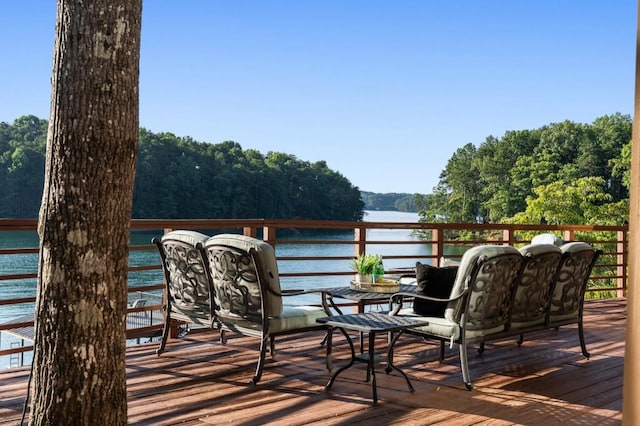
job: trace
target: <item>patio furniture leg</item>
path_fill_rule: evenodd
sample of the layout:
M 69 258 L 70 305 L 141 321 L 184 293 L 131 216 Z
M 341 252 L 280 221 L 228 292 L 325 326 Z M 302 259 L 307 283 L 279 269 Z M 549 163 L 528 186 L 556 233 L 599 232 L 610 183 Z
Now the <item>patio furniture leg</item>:
M 393 364 L 393 349 L 395 344 L 402 333 L 402 331 L 400 331 L 394 335 L 392 340 L 389 345 L 388 349 L 387 362 L 387 366 L 384 371 L 388 374 L 394 369 L 401 373 L 405 379 L 409 388 L 410 392 L 414 392 L 414 389 L 406 373 L 402 370 L 397 367 Z M 393 333 L 388 333 L 391 335 Z
M 460 348 L 459 347 L 460 353 L 460 357 L 463 379 L 465 385 L 468 390 L 472 390 L 473 387 L 470 379 L 470 375 L 468 366 L 467 353 L 467 348 L 465 339 L 461 339 Z
M 584 337 L 584 331 L 582 317 L 578 323 L 578 329 L 580 342 L 583 356 L 588 359 L 590 358 L 590 353 L 587 351 L 586 344 Z
M 156 351 L 156 354 L 159 355 L 163 353 L 164 352 L 170 329 L 170 324 L 171 322 L 170 317 L 169 308 L 167 308 L 167 311 L 164 324 L 162 337 L 160 345 Z
M 372 382 L 373 399 L 373 403 L 376 404 L 377 402 L 377 388 L 375 370 L 375 353 L 374 349 L 375 341 L 375 332 L 369 332 L 368 347 L 368 358 L 367 375 L 366 382 L 369 382 L 370 377 Z
M 332 371 L 332 339 L 333 329 L 329 327 L 323 339 L 326 345 L 326 366 L 328 371 Z
M 275 343 L 275 337 L 271 336 L 270 338 L 269 351 L 272 358 L 273 359 L 275 359 L 276 354 Z
M 340 373 L 353 365 L 355 361 L 356 357 L 355 352 L 355 348 L 351 339 L 349 335 L 346 331 L 341 328 L 338 328 L 342 333 L 345 337 L 349 345 L 351 352 L 351 358 L 350 362 L 346 365 L 338 369 L 332 376 L 329 381 L 325 386 L 325 390 L 330 390 L 336 378 Z M 331 337 L 328 338 L 331 339 Z
M 264 336 L 261 340 L 260 349 L 260 353 L 255 375 L 252 379 L 253 384 L 257 384 L 261 377 L 266 357 L 267 341 L 270 340 L 268 336 Z

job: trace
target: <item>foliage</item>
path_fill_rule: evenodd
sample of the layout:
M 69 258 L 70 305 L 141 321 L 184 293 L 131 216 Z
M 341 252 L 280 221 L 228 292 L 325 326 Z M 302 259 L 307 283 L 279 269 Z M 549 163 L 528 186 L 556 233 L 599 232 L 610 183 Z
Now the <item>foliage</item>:
M 597 118 L 591 125 L 566 121 L 531 130 L 507 131 L 501 139 L 490 135 L 477 147 L 469 143 L 456 150 L 448 161 L 431 193 L 419 194 L 365 192 L 355 187 L 342 175 L 329 169 L 324 161 L 309 163 L 285 153 L 269 152 L 265 155 L 255 150 L 244 150 L 237 142 L 227 141 L 217 144 L 204 143 L 169 133 L 154 133 L 141 128 L 133 207 L 133 218 L 289 218 L 357 221 L 362 219 L 363 208 L 374 210 L 418 211 L 421 222 L 497 223 L 624 224 L 628 216 L 631 150 L 631 117 L 617 113 Z M 47 122 L 31 115 L 17 119 L 12 125 L 0 122 L 0 183 L 4 189 L 0 196 L 0 217 L 36 217 L 42 190 Z
M 382 258 L 380 255 L 363 253 L 358 256 L 352 260 L 351 265 L 353 269 L 357 274 L 364 275 L 370 275 L 374 274 L 377 270 L 382 269 Z
M 590 177 L 586 178 L 580 178 L 568 184 L 561 180 L 533 189 L 535 196 L 527 197 L 525 211 L 515 215 L 510 222 L 517 223 L 574 224 L 612 224 L 621 223 L 624 218 L 622 209 L 612 216 L 610 209 L 612 196 L 605 192 L 605 183 L 602 177 Z
M 34 116 L 23 116 L 10 125 L 4 122 L 0 123 L 0 186 L 3 190 L 0 194 L 0 217 L 37 217 L 44 184 L 44 164 L 47 129 L 48 124 L 46 120 L 41 120 Z
M 627 220 L 628 213 L 631 125 L 631 116 L 617 114 L 598 118 L 590 125 L 567 121 L 555 123 L 532 130 L 508 131 L 501 139 L 490 136 L 478 147 L 468 144 L 456 150 L 441 173 L 439 182 L 431 194 L 419 196 L 416 202 L 421 220 L 427 222 L 491 223 L 512 222 L 519 223 L 598 224 L 621 225 Z
M 416 197 L 420 197 L 420 194 L 395 193 L 376 193 L 364 191 L 361 191 L 361 197 L 364 204 L 364 209 L 369 210 L 391 211 L 412 212 L 418 212 L 418 208 L 416 202 Z
M 153 133 L 141 127 L 135 181 L 132 218 L 192 219 L 197 218 L 258 218 L 334 220 L 358 221 L 362 219 L 363 207 L 359 189 L 355 187 L 342 175 L 329 169 L 325 161 L 310 163 L 285 153 L 271 152 L 264 155 L 255 150 L 243 150 L 238 143 L 230 141 L 214 144 L 199 142 L 187 137 L 178 137 L 171 133 Z M 0 123 L 0 184 L 5 189 L 0 195 L 0 217 L 28 218 L 37 216 L 44 182 L 44 160 L 48 121 L 25 115 L 12 124 Z

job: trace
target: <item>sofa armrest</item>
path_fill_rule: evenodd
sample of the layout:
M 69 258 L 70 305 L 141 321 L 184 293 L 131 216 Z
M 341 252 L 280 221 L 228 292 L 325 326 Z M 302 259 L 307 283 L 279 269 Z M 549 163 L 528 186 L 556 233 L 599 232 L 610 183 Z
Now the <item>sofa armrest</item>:
M 445 299 L 436 298 L 428 296 L 421 295 L 414 293 L 399 292 L 392 295 L 389 300 L 389 307 L 390 315 L 396 315 L 403 306 L 403 302 L 405 297 L 409 297 L 414 299 L 418 298 L 438 302 L 450 302 L 458 300 L 466 295 L 469 289 L 465 289 L 462 293 L 453 298 Z

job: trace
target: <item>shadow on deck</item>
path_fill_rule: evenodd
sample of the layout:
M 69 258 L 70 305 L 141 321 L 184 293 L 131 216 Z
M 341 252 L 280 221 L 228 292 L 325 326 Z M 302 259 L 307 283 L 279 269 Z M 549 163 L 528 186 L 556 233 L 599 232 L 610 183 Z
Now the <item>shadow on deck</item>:
M 457 348 L 448 351 L 446 361 L 441 364 L 437 361 L 438 345 L 410 336 L 403 336 L 397 344 L 395 363 L 409 375 L 416 390 L 410 394 L 402 377 L 394 372 L 388 376 L 378 367 L 378 405 L 371 405 L 371 386 L 364 382 L 365 374 L 364 364 L 356 364 L 339 376 L 329 392 L 323 388 L 330 376 L 324 365 L 325 350 L 319 346 L 320 333 L 278 339 L 276 360 L 268 358 L 262 380 L 255 386 L 249 384 L 258 356 L 258 340 L 231 336 L 226 346 L 219 345 L 217 333 L 212 331 L 190 334 L 181 339 L 171 340 L 164 355 L 155 356 L 157 344 L 143 344 L 127 349 L 128 416 L 130 424 L 149 425 L 214 425 L 227 423 L 246 425 L 282 424 L 287 425 L 456 424 L 526 425 L 560 423 L 572 425 L 621 424 L 626 302 L 623 298 L 585 302 L 585 335 L 591 357 L 588 361 L 581 354 L 576 325 L 527 335 L 521 348 L 512 340 L 488 343 L 483 356 L 470 347 L 469 360 L 475 390 L 468 392 L 462 382 Z M 0 424 L 18 424 L 25 396 L 29 370 L 23 368 L 0 371 Z M 348 357 L 348 346 L 337 332 L 334 337 L 334 368 L 344 365 Z M 384 340 L 376 345 L 384 349 Z

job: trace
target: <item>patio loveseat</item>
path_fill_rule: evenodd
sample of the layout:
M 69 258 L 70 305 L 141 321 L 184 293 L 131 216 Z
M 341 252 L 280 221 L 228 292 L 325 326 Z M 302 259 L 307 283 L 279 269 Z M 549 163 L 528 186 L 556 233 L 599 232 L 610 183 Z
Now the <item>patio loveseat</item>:
M 161 257 L 165 278 L 165 323 L 161 342 L 157 350 L 158 356 L 164 352 L 173 320 L 199 327 L 219 329 L 221 344 L 226 344 L 228 331 L 259 338 L 259 355 L 255 373 L 250 381 L 256 385 L 261 378 L 268 349 L 271 356 L 275 357 L 275 337 L 310 331 L 326 332 L 327 326 L 316 322 L 317 318 L 325 317 L 331 313 L 320 307 L 322 299 L 318 293 L 318 306 L 284 304 L 283 298 L 307 292 L 303 291 L 281 291 L 277 264 L 273 247 L 264 241 L 242 235 L 224 234 L 210 236 L 189 230 L 175 230 L 152 240 L 157 246 Z M 331 370 L 331 359 L 327 348 L 326 365 Z
M 586 287 L 592 268 L 601 252 L 585 242 L 570 242 L 559 247 L 553 243 L 531 244 L 519 249 L 506 245 L 486 245 L 473 247 L 465 252 L 461 260 L 449 297 L 444 300 L 418 294 L 398 293 L 391 297 L 391 314 L 412 317 L 421 316 L 414 309 L 403 304 L 406 297 L 447 303 L 443 316 L 428 316 L 428 325 L 410 329 L 405 332 L 440 341 L 440 362 L 444 359 L 444 344 L 449 341 L 450 347 L 458 343 L 463 380 L 468 390 L 472 389 L 467 357 L 467 346 L 472 343 L 480 343 L 479 353 L 483 352 L 485 342 L 517 336 L 517 343 L 521 345 L 526 333 L 577 323 L 580 343 L 583 355 L 588 358 L 583 329 L 583 303 Z

